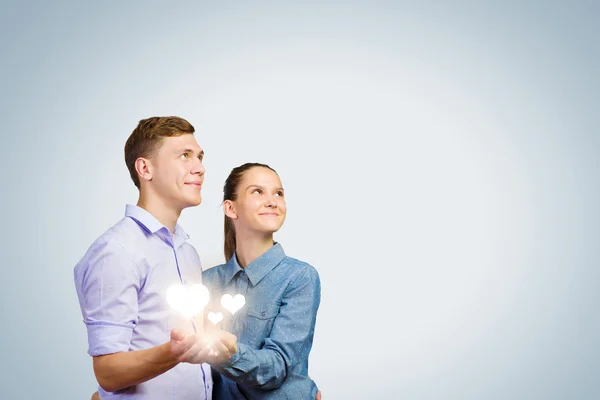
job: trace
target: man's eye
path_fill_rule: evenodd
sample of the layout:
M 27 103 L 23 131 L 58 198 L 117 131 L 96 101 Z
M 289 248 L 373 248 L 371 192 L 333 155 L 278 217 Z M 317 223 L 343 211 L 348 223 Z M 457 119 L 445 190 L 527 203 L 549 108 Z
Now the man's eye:
M 179 157 L 184 158 L 188 158 L 188 154 L 186 153 L 184 153 Z

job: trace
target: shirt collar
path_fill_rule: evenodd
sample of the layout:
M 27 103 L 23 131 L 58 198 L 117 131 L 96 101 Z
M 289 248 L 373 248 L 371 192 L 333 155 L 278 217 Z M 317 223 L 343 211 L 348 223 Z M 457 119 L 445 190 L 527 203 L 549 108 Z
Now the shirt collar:
M 131 218 L 135 220 L 142 226 L 151 233 L 156 234 L 163 229 L 163 232 L 168 233 L 168 228 L 162 224 L 150 213 L 146 210 L 136 205 L 126 204 L 125 216 Z M 189 236 L 178 223 L 175 225 L 174 235 L 178 236 L 184 240 L 189 239 Z
M 225 265 L 225 284 L 228 284 L 238 272 L 244 270 L 252 285 L 255 286 L 274 268 L 287 256 L 279 243 L 275 242 L 273 246 L 244 268 L 241 268 L 237 261 L 236 252 Z

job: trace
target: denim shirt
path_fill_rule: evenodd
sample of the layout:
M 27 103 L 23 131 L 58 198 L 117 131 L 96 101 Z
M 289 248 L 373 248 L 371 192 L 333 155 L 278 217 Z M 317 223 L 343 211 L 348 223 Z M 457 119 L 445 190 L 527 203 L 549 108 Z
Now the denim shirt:
M 211 301 L 205 311 L 222 311 L 224 318 L 219 327 L 236 335 L 238 339 L 238 351 L 225 363 L 213 365 L 213 389 L 214 399 L 314 399 L 317 392 L 316 384 L 308 377 L 308 358 L 312 345 L 317 313 L 320 302 L 320 279 L 316 269 L 304 262 L 286 256 L 281 245 L 276 242 L 270 249 L 244 268 L 239 267 L 235 253 L 227 263 L 203 271 L 203 283 L 209 288 Z M 233 315 L 220 305 L 221 295 L 226 294 L 242 294 L 245 298 L 245 305 Z

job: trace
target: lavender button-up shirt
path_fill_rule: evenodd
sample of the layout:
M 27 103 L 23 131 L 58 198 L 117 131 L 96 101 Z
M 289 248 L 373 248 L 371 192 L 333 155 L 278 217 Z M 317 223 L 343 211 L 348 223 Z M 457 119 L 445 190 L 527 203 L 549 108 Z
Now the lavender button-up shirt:
M 166 300 L 166 292 L 171 284 L 190 284 L 202 282 L 202 269 L 199 257 L 193 246 L 186 242 L 188 236 L 180 226 L 176 226 L 173 236 L 156 218 L 142 208 L 127 204 L 125 217 L 104 233 L 94 242 L 74 269 L 74 279 L 84 323 L 87 328 L 89 348 L 88 353 L 93 356 L 152 348 L 169 341 L 171 328 L 178 327 L 194 332 L 194 324 L 179 317 L 170 308 Z M 141 384 L 115 392 L 107 392 L 99 388 L 101 399 L 188 400 L 211 400 L 212 384 L 210 367 L 206 364 L 200 365 L 181 363 L 167 372 Z

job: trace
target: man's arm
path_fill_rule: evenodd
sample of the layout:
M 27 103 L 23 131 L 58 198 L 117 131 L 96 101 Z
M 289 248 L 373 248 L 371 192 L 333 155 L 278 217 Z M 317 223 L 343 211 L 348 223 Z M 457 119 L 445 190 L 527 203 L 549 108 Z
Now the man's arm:
M 197 354 L 195 361 L 202 363 L 214 358 L 221 360 L 227 359 L 235 352 L 235 348 L 229 349 L 225 346 L 234 345 L 235 336 L 225 332 L 222 339 L 223 343 L 217 341 L 216 335 L 214 341 L 210 340 L 213 349 L 212 356 L 206 352 L 198 351 L 198 344 L 203 340 L 198 340 L 199 336 L 174 329 L 171 333 L 171 341 L 159 346 L 150 349 L 117 353 L 94 357 L 94 371 L 99 384 L 105 391 L 112 392 L 147 381 L 169 370 L 179 363 L 178 359 L 193 346 L 197 353 L 207 353 L 206 359 Z M 92 400 L 100 400 L 97 392 L 92 395 Z M 224 351 L 224 356 L 219 352 Z
M 87 328 L 89 345 L 88 352 L 93 358 L 94 373 L 99 384 L 105 391 L 112 392 L 145 382 L 173 368 L 178 362 L 176 357 L 171 354 L 169 342 L 149 349 L 130 351 L 131 335 L 137 324 L 138 314 L 138 293 L 146 274 L 136 266 L 131 255 L 113 238 L 105 238 L 92 245 L 84 257 L 75 268 L 75 283 L 84 322 Z
M 142 350 L 121 352 L 98 356 L 94 356 L 93 361 L 94 373 L 99 384 L 106 392 L 113 392 L 142 383 L 162 374 L 175 366 L 179 363 L 176 358 L 172 355 L 169 342 L 149 349 Z

